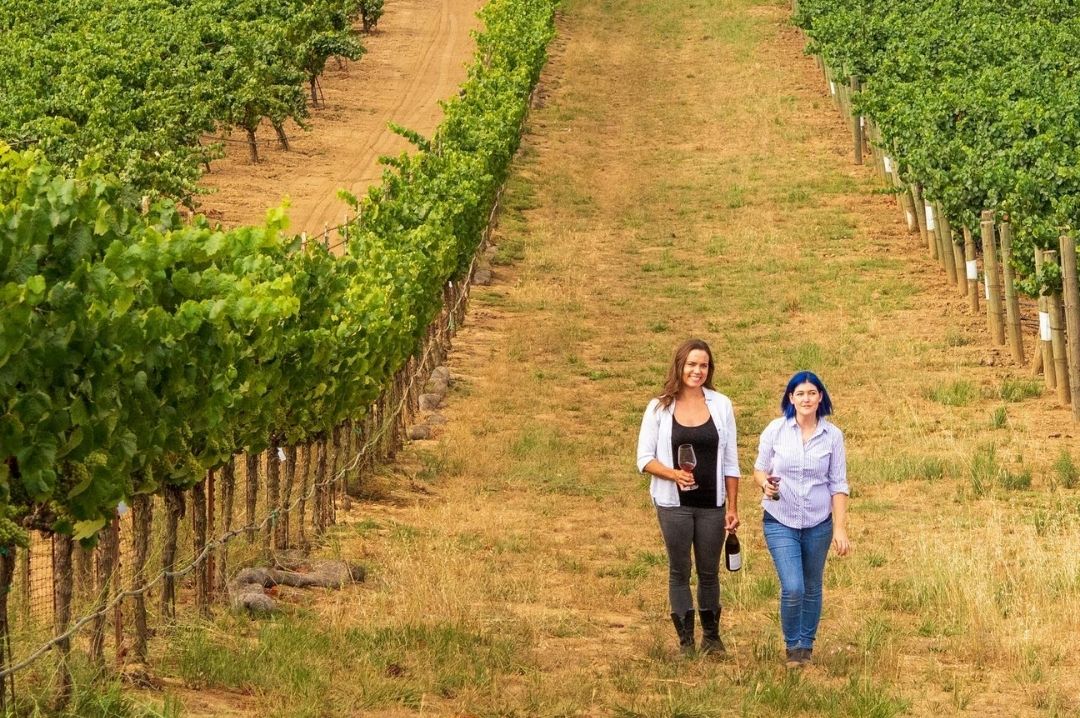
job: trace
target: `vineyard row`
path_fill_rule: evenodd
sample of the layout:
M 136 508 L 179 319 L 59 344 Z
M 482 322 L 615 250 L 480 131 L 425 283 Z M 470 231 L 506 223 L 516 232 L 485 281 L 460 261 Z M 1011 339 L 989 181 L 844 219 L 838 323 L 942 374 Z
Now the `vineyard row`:
M 799 0 L 793 2 L 795 21 L 811 39 L 807 50 L 818 58 L 832 94 L 854 133 L 857 162 L 868 140 L 879 173 L 896 193 L 910 230 L 919 232 L 932 256 L 977 312 L 983 300 L 991 336 L 997 345 L 1008 345 L 1016 362 L 1026 362 L 1021 331 L 1021 295 L 1038 299 L 1039 331 L 1031 366 L 1080 421 L 1080 296 L 1077 289 L 1075 232 L 1080 225 L 1080 130 L 1076 110 L 1080 88 L 1080 7 L 1051 0 L 1026 0 L 1004 5 L 981 0 L 972 3 L 895 1 Z
M 162 497 L 173 530 L 187 493 L 205 495 L 208 472 L 228 467 L 236 456 L 332 440 L 335 427 L 363 422 L 380 395 L 422 347 L 431 324 L 468 271 L 519 142 L 522 124 L 553 33 L 554 1 L 493 0 L 480 12 L 486 30 L 476 37 L 477 56 L 458 95 L 444 104 L 444 119 L 430 139 L 401 129 L 420 151 L 390 159 L 381 183 L 362 198 L 348 197 L 357 216 L 349 226 L 347 252 L 337 257 L 320 244 L 289 235 L 284 209 L 272 211 L 264 225 L 224 231 L 199 218 L 185 223 L 173 203 L 162 200 L 143 210 L 138 191 L 90 160 L 68 173 L 44 158 L 41 150 L 0 151 L 0 400 L 0 575 L 9 587 L 15 554 L 27 546 L 30 529 L 63 538 L 58 565 L 70 567 L 71 540 L 89 544 L 112 522 L 119 504 L 137 505 L 152 494 Z M 70 616 L 58 610 L 56 635 L 63 635 Z M 164 540 L 176 544 L 175 531 L 166 529 Z M 71 581 L 68 568 L 56 580 Z
M 266 119 L 287 147 L 284 124 L 288 119 L 304 127 L 311 105 L 317 104 L 317 81 L 331 57 L 358 59 L 364 52 L 358 27 L 368 32 L 382 15 L 383 0 L 186 0 L 182 2 L 131 0 L 94 0 L 90 2 L 43 1 L 0 4 L 0 29 L 4 37 L 0 58 L 0 139 L 17 149 L 37 148 L 56 166 L 70 170 L 93 155 L 102 168 L 141 193 L 189 201 L 204 167 L 221 154 L 221 142 L 203 143 L 210 133 L 237 130 L 245 133 L 252 161 L 259 159 L 256 131 Z

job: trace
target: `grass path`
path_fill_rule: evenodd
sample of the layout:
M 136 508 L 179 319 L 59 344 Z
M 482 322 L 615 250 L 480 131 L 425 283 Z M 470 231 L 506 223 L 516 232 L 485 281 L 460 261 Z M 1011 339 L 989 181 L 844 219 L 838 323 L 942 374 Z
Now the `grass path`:
M 369 582 L 267 625 L 226 618 L 177 642 L 175 672 L 209 687 L 247 692 L 243 709 L 264 715 L 653 716 L 1077 715 L 1080 654 L 1073 637 L 1080 628 L 1080 532 L 1068 466 L 1053 467 L 1064 447 L 1078 454 L 1068 414 L 988 346 L 982 320 L 971 317 L 904 230 L 892 199 L 876 192 L 870 170 L 851 165 L 847 136 L 783 3 L 738 0 L 567 0 L 497 235 L 495 284 L 478 290 L 449 362 L 455 381 L 437 440 L 411 444 L 396 467 L 371 485 L 354 522 L 338 531 L 333 550 L 369 561 Z M 657 390 L 674 344 L 692 334 L 709 340 L 717 355 L 717 383 L 738 409 L 741 464 L 748 473 L 760 430 L 774 414 L 783 382 L 795 368 L 813 368 L 827 381 L 850 445 L 853 556 L 829 562 L 817 664 L 799 677 L 782 669 L 774 573 L 760 536 L 760 511 L 751 481 L 740 491 L 746 568 L 723 579 L 725 660 L 679 660 L 667 613 L 665 560 L 645 481 L 632 468 L 641 410 Z

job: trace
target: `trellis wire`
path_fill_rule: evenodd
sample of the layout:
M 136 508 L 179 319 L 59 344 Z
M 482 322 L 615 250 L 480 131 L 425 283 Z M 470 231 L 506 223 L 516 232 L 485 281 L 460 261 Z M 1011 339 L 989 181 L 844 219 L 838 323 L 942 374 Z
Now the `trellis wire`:
M 280 517 L 290 515 L 292 511 L 314 497 L 320 489 L 336 485 L 358 467 L 366 454 L 380 442 L 391 428 L 396 428 L 406 406 L 415 400 L 412 394 L 418 380 L 428 368 L 427 363 L 435 352 L 442 350 L 441 341 L 433 340 L 436 322 L 432 322 L 422 353 L 401 392 L 401 397 L 389 416 L 379 411 L 379 423 L 347 464 L 322 481 L 313 480 L 308 490 L 297 494 L 287 506 L 270 509 L 261 520 L 230 529 L 218 537 L 207 542 L 188 564 L 173 570 L 163 569 L 139 587 L 118 591 L 114 597 L 72 622 L 65 631 L 43 643 L 17 662 L 12 663 L 10 620 L 5 635 L 6 646 L 5 657 L 10 663 L 0 669 L 0 692 L 4 692 L 9 681 L 14 699 L 14 676 L 34 663 L 52 649 L 75 637 L 85 626 L 115 610 L 127 599 L 143 596 L 167 578 L 182 578 L 207 561 L 217 549 L 226 547 L 234 538 L 250 531 L 259 532 Z M 490 241 L 504 189 L 501 185 L 496 193 L 481 240 L 460 285 L 459 293 L 453 303 L 444 307 L 446 336 L 453 333 L 461 319 L 457 316 L 470 295 L 471 281 L 483 249 Z M 346 216 L 346 222 L 332 229 L 344 236 L 337 244 L 329 245 L 329 228 L 324 229 L 324 242 L 331 251 L 346 245 L 349 241 L 348 232 L 353 222 Z M 300 486 L 306 483 L 312 457 L 308 456 Z M 523 127 L 535 97 L 535 87 L 521 122 Z M 32 608 L 28 599 L 23 611 L 27 618 Z M 120 648 L 121 625 L 117 624 L 117 649 Z M 215 501 L 215 496 L 211 494 L 206 497 L 209 505 Z M 117 566 L 121 565 L 120 558 L 122 551 L 118 546 Z M 335 505 L 337 497 L 332 493 L 328 500 Z M 297 522 L 303 537 L 303 520 Z M 453 291 L 455 282 L 450 281 L 447 288 Z M 47 581 L 55 586 L 55 575 Z M 161 546 L 153 546 L 155 556 Z M 25 588 L 29 600 L 31 586 Z M 210 582 L 213 588 L 215 578 L 211 575 Z M 397 387 L 396 377 L 390 387 Z M 412 359 L 401 370 L 414 363 Z M 145 560 L 143 566 L 149 565 L 150 561 Z M 380 399 L 372 406 L 379 406 Z
M 355 469 L 363 457 L 386 433 L 402 413 L 410 398 L 409 390 L 414 387 L 420 373 L 415 371 L 410 378 L 401 398 L 390 415 L 384 417 L 375 433 L 366 440 L 347 465 L 343 467 L 334 475 L 320 482 L 315 480 L 307 492 L 296 497 L 289 506 L 281 510 L 273 509 L 259 522 L 235 528 L 208 542 L 194 559 L 184 567 L 172 571 L 162 570 L 150 580 L 138 588 L 121 591 L 111 600 L 98 609 L 79 618 L 63 633 L 53 637 L 19 661 L 0 670 L 0 681 L 26 668 L 55 646 L 71 638 L 95 618 L 106 614 L 126 599 L 143 595 L 167 577 L 179 578 L 188 574 L 204 562 L 213 550 L 226 544 L 234 538 L 249 530 L 260 531 L 278 518 L 280 514 L 293 511 L 302 500 L 312 499 L 318 489 L 334 485 L 344 476 Z M 448 318 L 457 312 L 469 295 L 467 280 L 465 287 L 448 311 Z M 418 363 L 422 368 L 431 357 L 437 344 L 430 341 Z M 468 275 L 471 279 L 477 259 L 474 255 Z

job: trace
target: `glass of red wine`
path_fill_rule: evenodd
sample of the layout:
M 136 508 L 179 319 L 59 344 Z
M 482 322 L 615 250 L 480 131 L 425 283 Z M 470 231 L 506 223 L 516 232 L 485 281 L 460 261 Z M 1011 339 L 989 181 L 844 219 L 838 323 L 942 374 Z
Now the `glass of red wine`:
M 773 486 L 777 488 L 777 493 L 770 497 L 773 500 L 780 500 L 779 491 L 779 487 L 781 480 L 779 476 L 772 475 L 767 477 L 768 482 Z
M 691 444 L 680 444 L 677 450 L 677 462 L 680 469 L 692 474 L 697 462 L 695 451 Z M 688 486 L 680 486 L 679 489 L 685 491 L 697 489 L 698 485 L 695 483 Z

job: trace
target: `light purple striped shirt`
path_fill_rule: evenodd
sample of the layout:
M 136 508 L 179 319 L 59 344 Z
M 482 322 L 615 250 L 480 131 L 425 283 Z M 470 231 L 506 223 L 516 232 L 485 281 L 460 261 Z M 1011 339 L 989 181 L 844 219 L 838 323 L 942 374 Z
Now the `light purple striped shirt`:
M 843 433 L 824 417 L 819 418 L 817 428 L 807 443 L 802 441 L 800 429 L 795 418 L 780 417 L 772 421 L 761 434 L 758 454 L 754 468 L 781 479 L 779 500 L 763 498 L 762 504 L 766 512 L 785 525 L 797 529 L 810 528 L 827 519 L 831 512 L 832 495 L 840 493 L 849 494 Z

